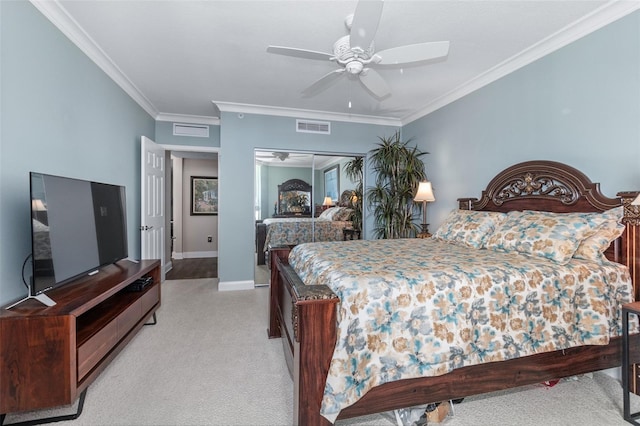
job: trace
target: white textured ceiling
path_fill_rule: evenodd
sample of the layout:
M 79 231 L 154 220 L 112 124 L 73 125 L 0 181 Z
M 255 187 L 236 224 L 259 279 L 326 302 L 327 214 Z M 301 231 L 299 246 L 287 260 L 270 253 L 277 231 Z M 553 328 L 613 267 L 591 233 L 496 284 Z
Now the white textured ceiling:
M 304 98 L 300 91 L 338 66 L 331 62 L 308 60 L 266 53 L 266 47 L 271 44 L 328 52 L 339 37 L 347 34 L 343 19 L 355 10 L 357 1 L 177 1 L 67 1 L 39 1 L 32 2 L 132 95 L 146 110 L 159 119 L 189 116 L 200 122 L 220 115 L 217 106 L 224 110 L 260 111 L 301 110 L 300 115 L 311 117 L 324 115 L 365 122 L 370 118 L 406 122 L 447 103 L 638 8 L 636 1 L 565 0 L 509 1 L 419 1 L 389 0 L 385 2 L 375 41 L 377 51 L 406 44 L 446 40 L 451 41 L 447 60 L 401 69 L 378 70 L 391 87 L 392 96 L 382 101 L 375 100 L 356 80 L 345 78 L 316 96 Z

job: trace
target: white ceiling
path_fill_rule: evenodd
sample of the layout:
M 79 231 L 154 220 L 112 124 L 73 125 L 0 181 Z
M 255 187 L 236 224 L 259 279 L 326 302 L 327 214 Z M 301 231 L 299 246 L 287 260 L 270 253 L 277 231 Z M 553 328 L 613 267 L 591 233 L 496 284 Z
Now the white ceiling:
M 406 123 L 442 106 L 637 9 L 637 1 L 570 0 L 502 1 L 423 1 L 389 0 L 385 2 L 375 41 L 376 51 L 407 44 L 450 40 L 449 56 L 443 61 L 398 69 L 378 70 L 391 88 L 392 96 L 382 101 L 375 100 L 356 80 L 343 78 L 324 92 L 309 98 L 302 97 L 301 91 L 327 73 L 337 68 L 334 62 L 303 59 L 266 53 L 267 45 L 288 46 L 331 53 L 334 41 L 347 33 L 343 19 L 355 10 L 357 1 L 195 1 L 175 0 L 165 1 L 31 0 L 34 4 L 156 119 L 215 123 L 220 110 L 288 114 L 294 108 L 296 116 L 394 124 Z
M 255 150 L 255 159 L 257 163 L 278 167 L 292 167 L 313 168 L 317 170 L 322 169 L 346 159 L 351 158 L 350 156 L 340 156 L 303 152 L 291 151 Z

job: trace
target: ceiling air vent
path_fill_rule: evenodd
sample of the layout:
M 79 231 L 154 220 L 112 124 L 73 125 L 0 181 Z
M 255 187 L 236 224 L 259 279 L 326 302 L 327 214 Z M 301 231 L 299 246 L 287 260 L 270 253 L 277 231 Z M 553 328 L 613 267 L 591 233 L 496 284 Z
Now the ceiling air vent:
M 190 124 L 178 123 L 173 123 L 173 136 L 201 137 L 208 138 L 209 136 L 209 125 Z
M 301 120 L 297 119 L 296 122 L 296 126 L 297 132 L 312 133 L 326 134 L 330 134 L 330 122 L 315 121 L 307 120 Z

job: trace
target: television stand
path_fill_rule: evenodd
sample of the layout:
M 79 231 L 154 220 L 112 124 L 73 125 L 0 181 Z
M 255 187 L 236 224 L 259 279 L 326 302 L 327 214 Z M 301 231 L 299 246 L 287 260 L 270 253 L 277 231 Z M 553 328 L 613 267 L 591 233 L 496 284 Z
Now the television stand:
M 43 293 L 42 293 L 35 296 L 30 295 L 4 308 L 8 310 L 30 299 L 34 299 L 49 307 L 56 305 L 56 302 L 54 301 L 49 297 Z
M 75 415 L 79 417 L 86 389 L 135 336 L 152 316 L 154 324 L 156 310 L 160 307 L 161 297 L 160 286 L 161 272 L 160 260 L 141 260 L 138 264 L 124 260 L 101 268 L 100 274 L 84 277 L 49 291 L 48 295 L 57 302 L 54 306 L 45 306 L 29 298 L 10 310 L 0 308 L 0 421 L 0 426 L 7 413 L 16 413 L 68 405 L 79 399 L 79 411 Z M 126 287 L 142 277 L 150 277 L 154 282 L 140 291 L 127 291 Z
M 63 421 L 68 421 L 75 420 L 80 417 L 82 413 L 85 399 L 87 391 L 87 388 L 85 388 L 80 395 L 78 401 L 78 405 L 75 413 L 30 420 L 8 424 L 4 424 L 6 414 L 0 414 L 0 426 L 33 426 L 42 424 L 58 422 Z

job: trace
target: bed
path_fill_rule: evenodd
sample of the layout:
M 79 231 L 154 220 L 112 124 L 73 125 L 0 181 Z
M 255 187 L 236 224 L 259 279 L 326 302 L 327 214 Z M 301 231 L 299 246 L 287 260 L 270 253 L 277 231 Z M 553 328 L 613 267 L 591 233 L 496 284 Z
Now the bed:
M 258 264 L 262 265 L 266 263 L 265 253 L 268 253 L 270 247 L 295 245 L 307 242 L 318 241 L 340 241 L 344 239 L 343 229 L 352 227 L 351 216 L 353 212 L 349 205 L 352 190 L 346 190 L 342 194 L 338 205 L 325 209 L 316 218 L 300 216 L 268 218 L 256 224 L 256 248 L 258 255 Z
M 339 243 L 343 248 L 332 253 L 329 243 L 304 244 L 293 249 L 280 248 L 272 252 L 272 270 L 268 337 L 282 338 L 286 361 L 294 380 L 294 424 L 328 425 L 334 420 L 446 400 L 560 378 L 621 365 L 619 327 L 619 304 L 638 298 L 637 285 L 640 279 L 640 212 L 629 204 L 638 192 L 619 193 L 617 198 L 608 198 L 581 172 L 564 164 L 548 161 L 533 161 L 518 164 L 499 173 L 488 185 L 479 198 L 459 198 L 459 211 L 478 212 L 524 212 L 511 215 L 544 215 L 548 212 L 560 213 L 617 211 L 622 217 L 617 232 L 621 233 L 602 254 L 609 260 L 600 262 L 608 267 L 600 278 L 588 278 L 597 269 L 593 260 L 574 260 L 572 251 L 565 265 L 587 278 L 586 282 L 570 289 L 555 289 L 555 293 L 572 291 L 583 296 L 572 298 L 579 308 L 590 299 L 586 309 L 573 314 L 580 318 L 589 318 L 590 329 L 562 333 L 567 324 L 552 322 L 551 318 L 564 316 L 546 308 L 553 304 L 525 299 L 531 292 L 522 296 L 521 306 L 541 306 L 535 321 L 549 320 L 542 329 L 530 326 L 529 338 L 541 329 L 541 337 L 553 335 L 552 344 L 538 336 L 534 351 L 522 350 L 522 342 L 500 335 L 501 351 L 491 352 L 477 346 L 494 344 L 495 326 L 491 312 L 476 298 L 460 304 L 470 320 L 481 325 L 464 331 L 476 345 L 475 358 L 456 352 L 454 343 L 448 349 L 449 358 L 414 364 L 424 366 L 424 376 L 392 374 L 393 368 L 386 368 L 384 380 L 380 380 L 382 369 L 371 352 L 350 352 L 352 358 L 333 357 L 350 345 L 369 348 L 386 344 L 378 335 L 356 333 L 346 336 L 344 323 L 337 323 L 354 311 L 370 309 L 369 301 L 345 282 L 376 262 L 353 262 L 345 253 L 358 250 L 358 245 L 368 246 L 368 250 L 392 250 L 376 244 L 404 244 L 407 252 L 432 251 L 444 259 L 477 255 L 483 248 L 461 248 L 450 241 L 417 240 L 353 241 Z M 552 288 L 553 278 L 558 260 L 517 253 L 507 253 L 519 268 L 536 264 L 539 272 L 532 272 L 541 288 Z M 401 265 L 396 271 L 399 282 L 416 282 L 415 272 L 396 254 L 402 250 L 400 245 L 385 258 L 397 258 Z M 459 330 L 442 328 L 441 322 L 430 332 L 440 338 L 430 340 L 435 347 L 460 335 Z M 441 288 L 458 285 L 461 276 L 447 275 L 448 284 L 435 280 L 435 291 L 424 293 L 427 303 L 433 303 Z M 377 313 L 381 317 L 403 316 L 403 311 L 388 304 Z M 632 363 L 640 362 L 640 339 L 632 335 Z M 490 294 L 497 279 L 489 280 L 485 278 L 478 287 Z M 349 395 L 333 388 L 347 382 L 356 390 Z M 588 287 L 588 283 L 600 283 L 608 280 L 619 285 Z M 506 234 L 500 224 L 486 235 Z M 388 286 L 388 278 L 382 287 L 370 284 L 372 293 Z M 453 306 L 440 299 L 435 305 L 448 309 Z M 305 264 L 321 269 L 309 272 L 299 266 Z M 524 244 L 526 250 L 536 247 L 546 253 L 544 246 Z M 490 253 L 494 264 L 498 263 L 498 253 Z M 336 263 L 343 263 L 346 268 L 330 269 Z M 427 310 L 423 315 L 435 315 L 436 309 Z M 548 250 L 552 257 L 563 250 Z M 370 363 L 356 363 L 358 356 Z M 545 291 L 535 294 L 544 301 Z M 429 350 L 415 357 L 438 352 Z M 499 244 L 502 238 L 495 238 L 493 244 Z M 460 266 L 463 262 L 449 261 Z

